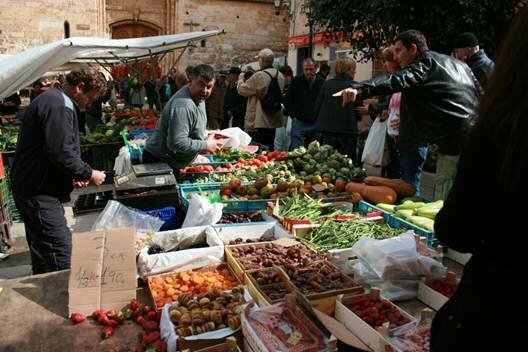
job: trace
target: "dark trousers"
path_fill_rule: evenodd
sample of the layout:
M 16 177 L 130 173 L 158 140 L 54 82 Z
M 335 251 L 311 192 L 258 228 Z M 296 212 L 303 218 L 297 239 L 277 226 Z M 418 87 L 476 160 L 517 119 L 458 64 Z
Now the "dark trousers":
M 389 155 L 390 161 L 388 165 L 382 168 L 382 176 L 392 179 L 400 179 L 402 176 L 401 166 L 400 159 L 400 153 L 398 143 L 398 137 L 395 137 L 387 135 L 387 139 L 386 139 Z
M 57 271 L 70 268 L 71 260 L 72 236 L 65 219 L 63 206 L 58 198 L 46 195 L 41 195 L 30 197 L 24 197 L 16 194 L 13 195 L 18 210 L 24 222 L 27 242 L 30 250 L 32 269 L 33 274 L 39 274 L 49 272 Z
M 257 142 L 262 144 L 269 148 L 270 152 L 274 150 L 275 130 L 273 127 L 272 129 L 266 128 L 257 128 L 257 136 L 256 140 Z
M 340 153 L 346 155 L 353 160 L 355 165 L 357 161 L 357 140 L 358 136 L 354 134 L 345 134 L 331 133 L 323 132 L 321 138 L 321 144 L 326 144 L 331 146 L 335 149 Z

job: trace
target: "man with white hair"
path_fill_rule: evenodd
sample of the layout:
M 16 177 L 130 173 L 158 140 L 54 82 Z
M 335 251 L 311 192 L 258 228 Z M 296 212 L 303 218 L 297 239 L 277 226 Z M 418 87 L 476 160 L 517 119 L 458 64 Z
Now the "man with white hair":
M 283 114 L 282 110 L 274 111 L 264 110 L 259 99 L 264 97 L 273 78 L 276 76 L 281 92 L 284 90 L 284 77 L 277 69 L 273 68 L 274 54 L 271 49 L 266 48 L 259 51 L 257 56 L 260 70 L 245 81 L 244 78 L 244 73 L 240 73 L 237 89 L 240 95 L 248 98 L 245 119 L 245 130 L 249 132 L 256 130 L 256 141 L 266 146 L 272 151 L 274 147 L 275 132 L 276 128 L 282 127 L 283 121 Z

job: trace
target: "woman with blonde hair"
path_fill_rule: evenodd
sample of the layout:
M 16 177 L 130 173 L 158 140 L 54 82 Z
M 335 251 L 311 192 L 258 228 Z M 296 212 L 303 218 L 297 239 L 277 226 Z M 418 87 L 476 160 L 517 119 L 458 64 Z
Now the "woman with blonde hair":
M 343 154 L 348 155 L 356 164 L 357 160 L 357 143 L 358 133 L 357 122 L 362 118 L 356 114 L 356 106 L 363 105 L 360 101 L 342 108 L 340 99 L 332 96 L 335 93 L 355 83 L 353 80 L 356 68 L 356 62 L 351 58 L 347 57 L 337 58 L 333 65 L 335 77 L 324 82 L 315 105 L 315 111 L 317 118 L 316 129 L 321 132 L 321 143 L 330 145 Z

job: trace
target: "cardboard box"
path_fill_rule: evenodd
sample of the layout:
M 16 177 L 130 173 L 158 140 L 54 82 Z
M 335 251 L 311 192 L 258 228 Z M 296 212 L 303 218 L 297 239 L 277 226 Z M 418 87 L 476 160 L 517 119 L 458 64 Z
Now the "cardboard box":
M 88 315 L 97 309 L 120 309 L 136 297 L 136 256 L 134 244 L 136 230 L 132 228 L 112 229 L 104 231 L 99 231 L 73 234 L 71 269 L 69 280 L 69 314 L 76 312 Z

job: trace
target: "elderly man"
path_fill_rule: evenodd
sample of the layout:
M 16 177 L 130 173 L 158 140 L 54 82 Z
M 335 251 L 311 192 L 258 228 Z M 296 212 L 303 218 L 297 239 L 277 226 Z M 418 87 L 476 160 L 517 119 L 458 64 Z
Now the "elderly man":
M 237 84 L 237 90 L 240 95 L 248 98 L 245 120 L 245 128 L 246 132 L 257 131 L 256 140 L 266 146 L 272 151 L 274 147 L 275 133 L 275 129 L 282 126 L 283 122 L 283 110 L 271 111 L 264 110 L 259 99 L 264 97 L 273 77 L 276 77 L 281 91 L 284 91 L 284 77 L 277 69 L 273 68 L 274 54 L 272 50 L 266 48 L 261 50 L 257 56 L 259 65 L 261 70 L 252 75 L 249 79 L 245 80 L 244 73 L 239 74 L 239 80 Z
M 399 142 L 401 157 L 402 179 L 415 186 L 418 194 L 420 193 L 420 182 L 422 169 L 427 155 L 427 147 L 429 143 L 438 145 L 439 151 L 435 184 L 435 199 L 445 199 L 456 174 L 456 163 L 469 126 L 470 119 L 474 116 L 478 95 L 478 83 L 467 65 L 451 57 L 428 50 L 426 39 L 418 30 L 410 30 L 401 33 L 394 42 L 394 53 L 397 63 L 402 69 L 387 75 L 364 81 L 342 91 L 344 106 L 357 98 L 366 98 L 371 96 L 402 92 L 400 107 L 400 123 Z
M 73 70 L 68 74 L 64 85 L 57 84 L 34 99 L 27 109 L 23 120 L 11 175 L 14 200 L 24 222 L 27 241 L 29 246 L 33 275 L 70 268 L 71 256 L 71 233 L 67 226 L 62 202 L 68 198 L 74 187 L 83 187 L 91 183 L 99 186 L 105 179 L 105 173 L 93 169 L 81 159 L 78 123 L 79 111 L 91 105 L 106 88 L 106 83 L 97 70 Z
M 479 82 L 482 87 L 484 87 L 494 68 L 494 62 L 485 54 L 484 49 L 480 49 L 479 43 L 477 37 L 472 32 L 464 32 L 457 36 L 454 41 L 454 54 L 459 59 L 466 62 Z

